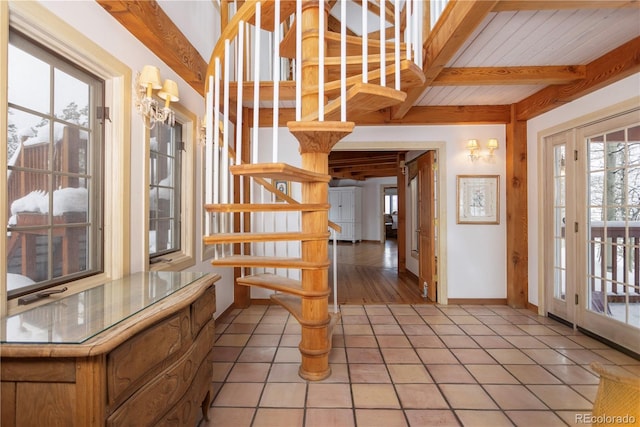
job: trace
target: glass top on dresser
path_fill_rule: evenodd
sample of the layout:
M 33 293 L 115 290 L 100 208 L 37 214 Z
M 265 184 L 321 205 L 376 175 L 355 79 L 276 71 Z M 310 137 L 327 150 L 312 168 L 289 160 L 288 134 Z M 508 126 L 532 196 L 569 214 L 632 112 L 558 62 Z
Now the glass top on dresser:
M 200 272 L 140 272 L 121 279 L 107 282 L 78 293 L 51 302 L 17 314 L 0 319 L 0 343 L 75 344 L 81 343 L 193 283 L 207 274 Z

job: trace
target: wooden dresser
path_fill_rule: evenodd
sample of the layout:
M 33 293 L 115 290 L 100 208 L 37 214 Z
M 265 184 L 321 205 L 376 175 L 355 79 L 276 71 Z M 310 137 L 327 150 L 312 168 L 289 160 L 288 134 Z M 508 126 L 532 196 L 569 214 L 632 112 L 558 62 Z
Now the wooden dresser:
M 107 283 L 0 320 L 0 368 L 1 390 L 0 423 L 1 427 L 48 426 L 195 426 L 201 412 L 206 414 L 212 394 L 212 352 L 214 339 L 215 283 L 220 276 L 191 272 L 155 272 L 135 274 L 123 279 Z

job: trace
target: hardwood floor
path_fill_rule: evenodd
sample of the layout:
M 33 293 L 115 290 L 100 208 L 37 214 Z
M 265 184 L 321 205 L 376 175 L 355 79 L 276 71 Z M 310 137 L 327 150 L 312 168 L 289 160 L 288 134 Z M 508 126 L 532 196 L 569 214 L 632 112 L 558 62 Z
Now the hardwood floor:
M 354 244 L 347 242 L 339 242 L 337 246 L 338 268 L 338 304 L 344 304 L 420 304 L 428 302 L 422 297 L 415 278 L 405 274 L 397 275 L 397 244 L 395 240 L 387 240 L 384 244 L 376 242 L 362 242 Z M 329 268 L 329 285 L 333 287 L 333 267 Z M 333 244 L 329 244 L 329 251 L 330 259 L 333 259 Z M 330 295 L 330 303 L 334 296 Z

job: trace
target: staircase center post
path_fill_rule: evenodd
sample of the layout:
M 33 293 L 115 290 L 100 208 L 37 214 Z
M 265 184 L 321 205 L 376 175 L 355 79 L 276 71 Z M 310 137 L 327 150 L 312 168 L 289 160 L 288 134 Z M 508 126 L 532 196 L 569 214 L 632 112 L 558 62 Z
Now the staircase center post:
M 302 360 L 299 372 L 304 379 L 317 380 L 328 377 L 331 372 L 328 361 L 331 347 L 329 331 L 328 297 L 322 298 L 302 298 L 302 314 L 303 320 L 300 347 Z M 308 88 L 318 85 L 320 71 L 317 65 L 305 65 L 307 59 L 317 59 L 319 51 L 319 38 L 318 34 L 319 14 L 327 11 L 320 11 L 319 1 L 304 2 L 301 21 L 303 38 L 302 43 L 302 88 Z M 301 150 L 302 168 L 324 174 L 328 173 L 328 151 L 323 148 L 324 144 L 318 144 L 318 151 Z M 302 285 L 304 289 L 317 291 L 328 290 L 328 266 L 318 269 L 302 270 Z M 316 264 L 328 262 L 328 240 L 302 242 L 302 259 Z M 307 233 L 327 232 L 328 211 L 302 212 L 302 232 Z M 322 182 L 318 183 L 302 183 L 302 204 L 326 203 L 328 198 L 328 185 Z M 303 117 L 318 110 L 318 93 L 303 94 L 301 109 Z

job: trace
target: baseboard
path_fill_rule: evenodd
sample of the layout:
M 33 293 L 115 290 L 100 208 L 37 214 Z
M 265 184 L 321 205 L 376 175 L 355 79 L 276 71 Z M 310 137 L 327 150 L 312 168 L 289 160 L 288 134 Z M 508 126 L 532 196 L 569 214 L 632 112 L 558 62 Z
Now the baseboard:
M 534 312 L 534 313 L 538 314 L 538 306 L 534 304 L 528 302 L 527 305 L 527 309 Z
M 448 305 L 507 305 L 507 300 L 502 298 L 457 298 L 448 298 Z
M 255 304 L 256 305 L 275 305 L 275 303 L 269 298 L 253 299 L 253 298 L 249 301 L 251 301 L 251 305 Z
M 222 314 L 215 318 L 216 323 L 217 322 L 220 322 L 230 315 L 231 312 L 237 308 L 233 305 L 235 304 L 231 304 Z
M 407 270 L 402 273 L 403 274 L 407 276 L 413 280 L 415 280 L 417 283 L 418 281 L 418 276 L 414 274 L 414 273 L 409 270 Z

